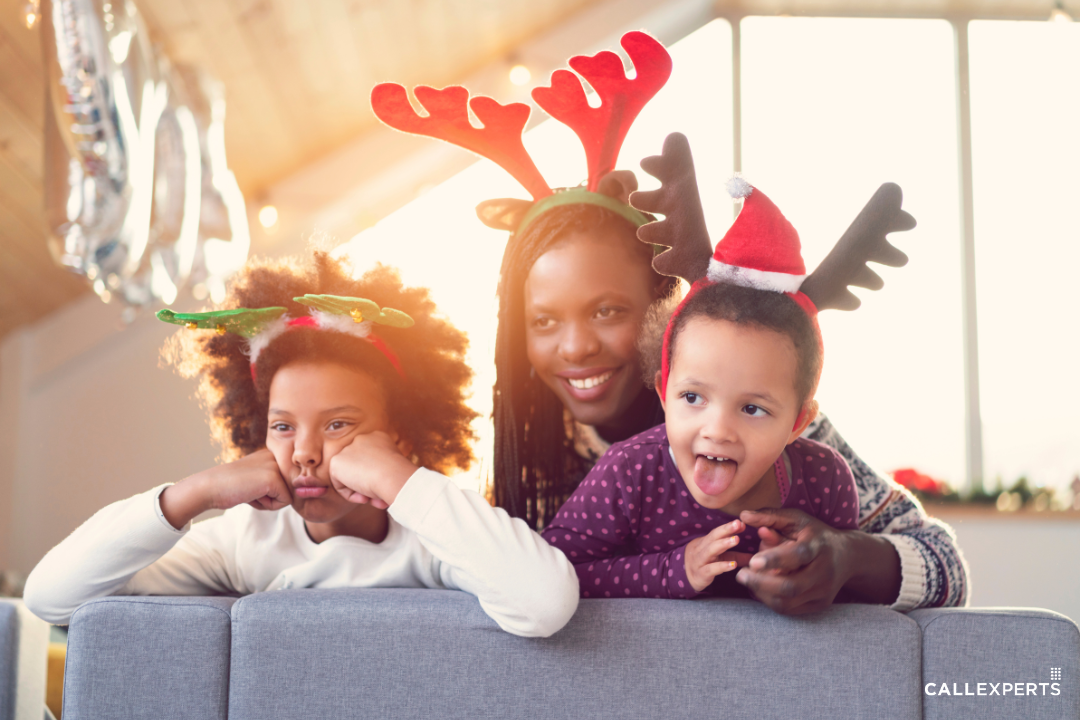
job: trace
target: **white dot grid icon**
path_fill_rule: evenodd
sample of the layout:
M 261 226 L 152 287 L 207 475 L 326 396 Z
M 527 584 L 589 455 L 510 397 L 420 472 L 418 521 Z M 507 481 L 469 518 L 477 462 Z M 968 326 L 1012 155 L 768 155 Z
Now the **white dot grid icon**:
M 1053 666 L 1050 670 L 1051 680 L 1061 680 L 1061 668 L 1053 668 Z

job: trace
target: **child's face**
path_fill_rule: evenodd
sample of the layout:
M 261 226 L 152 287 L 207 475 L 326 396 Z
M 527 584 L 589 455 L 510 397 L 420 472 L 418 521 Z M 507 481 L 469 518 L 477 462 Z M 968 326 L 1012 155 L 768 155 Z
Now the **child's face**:
M 527 355 L 539 378 L 556 394 L 575 419 L 586 424 L 603 426 L 615 423 L 643 390 L 635 338 L 647 308 L 657 298 L 657 278 L 648 263 L 626 245 L 637 240 L 614 237 L 596 237 L 574 233 L 538 258 L 527 276 L 524 292 Z
M 695 500 L 702 506 L 736 514 L 764 498 L 772 497 L 768 483 L 773 476 L 769 470 L 787 444 L 799 436 L 795 426 L 801 407 L 795 387 L 797 360 L 794 344 L 786 335 L 770 330 L 696 316 L 686 324 L 677 337 L 664 402 L 667 432 L 679 472 Z
M 274 374 L 269 391 L 268 429 L 266 444 L 274 456 L 282 476 L 289 483 L 293 498 L 292 506 L 305 520 L 315 523 L 333 523 L 361 506 L 344 500 L 334 489 L 329 478 L 329 460 L 348 445 L 357 435 L 377 431 L 391 432 L 383 388 L 365 373 L 336 364 L 304 362 L 284 365 Z

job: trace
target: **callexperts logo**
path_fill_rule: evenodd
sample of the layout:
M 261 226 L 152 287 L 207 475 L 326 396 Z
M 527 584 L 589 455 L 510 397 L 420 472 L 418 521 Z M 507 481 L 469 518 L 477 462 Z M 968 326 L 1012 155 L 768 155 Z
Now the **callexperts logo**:
M 1062 669 L 1058 667 L 1051 667 L 1048 682 L 1010 682 L 1006 681 L 996 682 L 929 682 L 924 685 L 925 695 L 936 696 L 1057 696 L 1061 694 L 1060 684 Z

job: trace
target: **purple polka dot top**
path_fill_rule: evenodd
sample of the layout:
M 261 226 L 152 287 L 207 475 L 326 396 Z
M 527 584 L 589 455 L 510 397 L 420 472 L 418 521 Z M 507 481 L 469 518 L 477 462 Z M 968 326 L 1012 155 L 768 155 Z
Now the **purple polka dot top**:
M 683 549 L 688 542 L 735 518 L 721 511 L 704 508 L 694 501 L 671 456 L 665 425 L 660 425 L 613 446 L 603 455 L 541 535 L 551 544 L 563 551 L 575 566 L 579 577 L 582 597 L 624 597 L 691 598 L 698 596 L 686 577 Z M 858 499 L 852 474 L 843 458 L 826 445 L 800 438 L 785 448 L 791 475 L 781 457 L 774 466 L 784 508 L 799 509 L 839 529 L 858 529 Z M 755 528 L 746 529 L 735 552 L 755 553 L 760 543 Z

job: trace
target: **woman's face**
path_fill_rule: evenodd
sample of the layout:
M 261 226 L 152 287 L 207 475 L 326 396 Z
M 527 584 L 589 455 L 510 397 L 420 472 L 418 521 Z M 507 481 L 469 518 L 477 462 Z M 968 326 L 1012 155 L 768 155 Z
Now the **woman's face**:
M 541 256 L 530 269 L 524 288 L 527 355 L 538 377 L 552 389 L 578 422 L 599 427 L 617 423 L 644 387 L 635 343 L 645 311 L 657 297 L 662 283 L 652 271 L 647 258 L 629 243 L 638 241 L 610 233 L 600 234 L 572 233 Z

